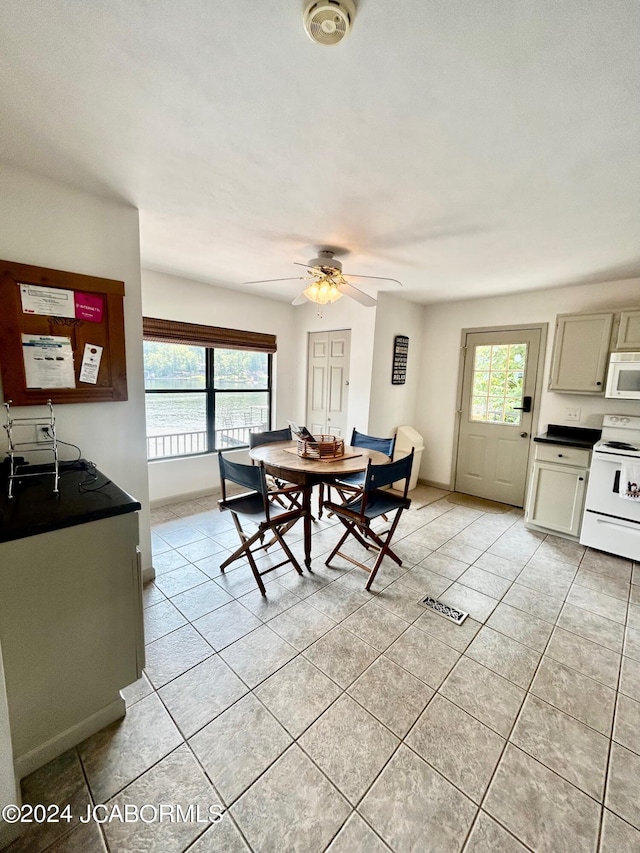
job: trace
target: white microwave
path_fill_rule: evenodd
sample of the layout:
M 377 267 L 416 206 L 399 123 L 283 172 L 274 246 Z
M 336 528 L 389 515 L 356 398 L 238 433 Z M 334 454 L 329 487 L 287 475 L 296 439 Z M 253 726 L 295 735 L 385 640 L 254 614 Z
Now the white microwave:
M 615 352 L 610 354 L 610 358 L 605 395 L 607 397 L 621 399 L 635 399 L 640 400 L 640 352 Z

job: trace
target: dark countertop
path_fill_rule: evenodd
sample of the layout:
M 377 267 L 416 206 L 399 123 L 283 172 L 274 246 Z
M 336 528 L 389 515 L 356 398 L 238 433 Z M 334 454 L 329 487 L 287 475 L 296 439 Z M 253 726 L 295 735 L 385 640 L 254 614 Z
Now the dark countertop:
M 13 481 L 14 498 L 8 499 L 8 466 L 0 465 L 0 543 L 140 510 L 141 504 L 117 486 L 85 460 L 79 460 L 74 463 L 60 463 L 59 494 L 53 494 L 53 476 L 40 476 Z M 24 473 L 37 472 L 39 466 L 26 466 Z
M 547 432 L 533 437 L 535 442 L 547 443 L 565 446 L 591 449 L 596 442 L 600 440 L 601 436 L 601 430 L 575 427 L 561 425 L 549 424 Z

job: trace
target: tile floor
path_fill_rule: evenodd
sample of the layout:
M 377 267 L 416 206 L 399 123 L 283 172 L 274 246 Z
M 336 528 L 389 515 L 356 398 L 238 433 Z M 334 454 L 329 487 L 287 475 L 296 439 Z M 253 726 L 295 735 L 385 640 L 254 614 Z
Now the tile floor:
M 217 512 L 214 497 L 153 510 L 153 541 L 157 579 L 145 589 L 147 675 L 126 690 L 127 716 L 22 781 L 25 801 L 71 803 L 76 813 L 90 805 L 180 804 L 191 820 L 59 824 L 36 828 L 8 850 L 52 853 L 270 851 L 350 853 L 382 851 L 608 853 L 640 850 L 640 564 L 594 552 L 562 539 L 527 531 L 517 510 L 491 514 L 452 504 L 434 491 L 432 503 L 404 514 L 396 540 L 403 567 L 386 560 L 371 594 L 364 591 L 365 574 L 344 562 L 327 569 L 322 558 L 336 540 L 337 530 L 327 519 L 314 527 L 312 572 L 300 578 L 288 565 L 266 576 L 268 597 L 261 597 L 246 564 L 220 575 L 219 564 L 237 540 L 229 516 Z M 418 601 L 428 593 L 471 613 L 461 628 L 424 609 Z M 208 823 L 207 808 L 217 805 L 224 817 Z M 289 538 L 301 556 L 301 531 L 292 530 Z M 186 812 L 189 805 L 200 805 L 201 814 Z

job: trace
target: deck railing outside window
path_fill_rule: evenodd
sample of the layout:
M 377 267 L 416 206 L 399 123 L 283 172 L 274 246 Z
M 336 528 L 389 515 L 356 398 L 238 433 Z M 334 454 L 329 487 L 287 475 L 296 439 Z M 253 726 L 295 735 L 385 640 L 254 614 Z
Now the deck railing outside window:
M 145 370 L 145 390 L 148 460 L 211 452 L 249 445 L 249 432 L 268 430 L 271 420 L 271 354 L 249 350 L 232 350 L 153 341 L 144 341 Z
M 176 456 L 203 453 L 207 451 L 207 434 L 205 430 L 147 436 L 147 458 L 151 460 Z M 216 448 L 222 450 L 249 445 L 249 432 L 262 432 L 268 428 L 268 423 L 262 420 L 256 423 L 239 426 L 230 426 L 216 430 Z

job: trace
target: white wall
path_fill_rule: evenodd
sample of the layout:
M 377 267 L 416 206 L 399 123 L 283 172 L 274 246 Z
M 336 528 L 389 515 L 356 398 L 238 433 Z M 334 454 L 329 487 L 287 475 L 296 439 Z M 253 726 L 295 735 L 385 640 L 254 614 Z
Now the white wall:
M 375 339 L 372 368 L 371 389 L 371 402 L 369 414 L 368 433 L 379 436 L 391 436 L 398 426 L 407 425 L 415 426 L 416 410 L 422 354 L 424 306 L 405 301 L 389 293 L 379 293 L 376 312 Z M 405 335 L 409 337 L 406 381 L 404 385 L 391 385 L 394 339 L 396 335 Z
M 308 333 L 351 329 L 351 347 L 347 428 L 346 436 L 350 436 L 353 428 L 366 431 L 369 418 L 376 318 L 376 308 L 362 306 L 350 298 L 344 297 L 338 301 L 322 308 L 323 317 L 318 317 L 317 306 L 309 303 L 295 308 L 295 324 L 294 329 L 296 354 L 294 387 L 296 391 L 293 420 L 303 423 L 306 419 L 306 394 Z
M 604 413 L 640 414 L 640 403 L 633 401 L 619 402 L 589 395 L 563 394 L 547 391 L 556 314 L 617 309 L 640 306 L 640 278 L 601 284 L 575 286 L 515 295 L 425 306 L 423 332 L 423 351 L 418 394 L 417 429 L 426 438 L 420 477 L 447 486 L 450 482 L 454 443 L 455 416 L 461 334 L 464 328 L 507 326 L 511 324 L 548 323 L 549 327 L 543 377 L 543 390 L 533 427 L 536 432 L 544 432 L 549 423 L 565 423 L 566 407 L 580 407 L 581 421 L 572 425 L 600 429 Z
M 288 420 L 304 422 L 306 415 L 306 390 L 307 344 L 309 332 L 352 329 L 348 422 L 349 435 L 353 425 L 362 430 L 367 428 L 372 387 L 372 371 L 376 317 L 376 309 L 363 307 L 347 297 L 323 309 L 324 318 L 317 317 L 317 306 L 310 304 L 292 307 L 289 303 L 260 297 L 149 270 L 142 270 L 142 292 L 143 314 L 147 316 L 276 334 L 278 351 L 275 357 L 274 384 L 274 429 L 286 426 Z M 216 455 L 204 455 L 188 458 L 149 462 L 149 485 L 151 501 L 159 503 L 177 497 L 202 494 L 219 486 L 218 462 Z
M 289 303 L 268 299 L 149 270 L 142 270 L 142 303 L 144 316 L 274 334 L 277 338 L 278 351 L 274 359 L 273 392 L 273 429 L 286 426 L 288 419 L 293 419 L 295 390 L 292 378 L 296 373 L 293 367 L 298 358 L 293 330 L 293 308 Z M 149 485 L 151 501 L 160 502 L 178 496 L 202 494 L 219 486 L 218 455 L 208 454 L 189 458 L 153 461 L 149 463 Z
M 144 505 L 139 519 L 143 569 L 151 566 L 151 557 L 145 437 L 142 349 L 140 264 L 138 211 L 132 207 L 77 190 L 69 186 L 9 166 L 0 166 L 0 257 L 6 260 L 125 281 L 125 331 L 128 395 L 128 402 L 65 405 L 55 406 L 59 439 L 79 445 L 84 458 L 94 461 L 100 470 Z M 6 434 L 1 429 L 0 451 L 6 451 Z M 32 414 L 32 409 L 16 410 L 16 416 Z

